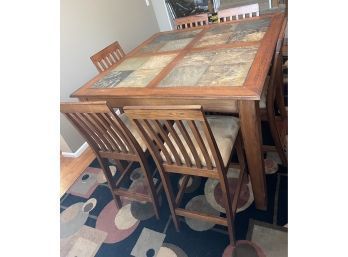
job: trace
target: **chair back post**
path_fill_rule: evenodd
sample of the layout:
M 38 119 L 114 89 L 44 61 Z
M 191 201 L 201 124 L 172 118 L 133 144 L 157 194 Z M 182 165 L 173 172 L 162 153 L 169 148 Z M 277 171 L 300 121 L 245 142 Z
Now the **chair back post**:
M 125 53 L 120 45 L 118 41 L 116 41 L 90 57 L 91 60 L 97 69 L 100 73 L 106 70 L 107 70 L 113 65 L 117 63 L 123 59 L 126 54 Z
M 260 4 L 256 3 L 254 4 L 248 5 L 231 8 L 218 11 L 218 22 L 223 22 L 248 18 L 259 16 L 259 5 Z
M 209 22 L 207 13 L 203 13 L 205 14 L 201 14 L 190 16 L 178 18 L 174 20 L 176 28 L 177 29 L 185 29 L 198 27 L 208 25 Z

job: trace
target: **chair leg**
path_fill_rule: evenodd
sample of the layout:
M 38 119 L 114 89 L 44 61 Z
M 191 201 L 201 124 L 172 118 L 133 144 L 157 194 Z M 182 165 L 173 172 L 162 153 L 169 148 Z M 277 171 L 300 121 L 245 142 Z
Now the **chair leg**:
M 149 189 L 149 193 L 152 200 L 152 202 L 156 218 L 159 219 L 160 219 L 159 212 L 159 205 L 158 196 L 156 192 L 152 177 L 149 171 L 149 169 L 147 163 L 147 162 L 142 160 L 140 163 L 140 164 L 145 176 L 147 185 Z
M 277 129 L 275 117 L 273 111 L 271 114 L 268 110 L 267 115 L 268 113 L 268 120 L 272 136 L 276 149 L 278 153 L 283 164 L 283 165 L 287 166 L 287 158 L 282 144 L 281 141 L 278 129 Z
M 101 167 L 103 171 L 107 181 L 113 197 L 114 198 L 117 209 L 119 209 L 122 207 L 122 203 L 119 195 L 115 194 L 114 190 L 116 189 L 116 186 L 113 180 L 112 174 L 108 165 L 106 161 L 99 157 L 97 157 L 98 160 Z
M 167 198 L 169 207 L 170 209 L 173 220 L 174 225 L 177 232 L 179 232 L 179 225 L 178 218 L 175 212 L 176 206 L 172 188 L 170 182 L 168 174 L 161 170 L 159 164 L 157 167 L 159 168 L 159 172 Z
M 222 192 L 224 204 L 226 212 L 227 225 L 229 238 L 230 240 L 230 245 L 234 246 L 235 244 L 235 240 L 234 221 L 234 216 L 232 212 L 232 203 L 229 191 L 228 182 L 227 177 L 225 172 L 221 173 L 222 177 L 220 177 L 220 184 Z

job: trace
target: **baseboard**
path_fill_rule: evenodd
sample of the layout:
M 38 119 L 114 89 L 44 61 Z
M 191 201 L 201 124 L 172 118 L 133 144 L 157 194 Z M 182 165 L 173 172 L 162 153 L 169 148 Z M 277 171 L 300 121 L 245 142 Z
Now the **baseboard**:
M 69 152 L 62 152 L 62 156 L 66 157 L 75 158 L 79 157 L 88 147 L 89 146 L 87 142 L 86 142 L 82 144 L 81 147 L 74 152 L 73 153 Z

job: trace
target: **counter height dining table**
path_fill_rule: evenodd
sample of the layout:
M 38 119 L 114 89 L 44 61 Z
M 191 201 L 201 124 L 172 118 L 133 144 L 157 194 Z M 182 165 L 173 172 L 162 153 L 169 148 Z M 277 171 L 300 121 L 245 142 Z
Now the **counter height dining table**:
M 240 20 L 236 20 L 189 29 L 157 33 L 126 55 L 124 59 L 107 70 L 99 74 L 73 93 L 71 96 L 83 101 L 107 100 L 113 108 L 140 105 L 201 105 L 205 111 L 212 112 L 237 113 L 240 117 L 242 134 L 250 178 L 252 185 L 256 208 L 263 210 L 267 210 L 267 197 L 262 146 L 261 124 L 259 110 L 259 102 L 264 85 L 271 63 L 279 33 L 284 19 L 284 13 L 276 13 L 267 15 Z

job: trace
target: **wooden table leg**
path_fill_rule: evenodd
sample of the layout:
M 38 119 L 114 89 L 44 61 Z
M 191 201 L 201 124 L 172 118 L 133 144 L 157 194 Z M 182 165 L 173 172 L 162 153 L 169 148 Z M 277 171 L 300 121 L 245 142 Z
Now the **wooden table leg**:
M 262 143 L 261 124 L 259 110 L 258 101 L 250 101 L 240 101 L 239 106 L 239 114 L 241 122 L 241 128 L 248 167 L 253 191 L 256 208 L 262 210 L 267 210 L 267 192 L 264 168 L 264 163 L 262 149 Z

